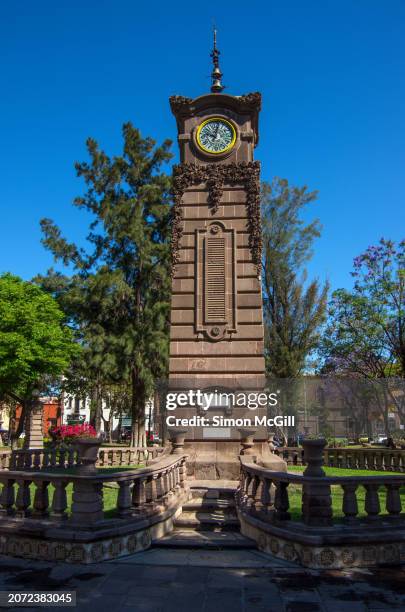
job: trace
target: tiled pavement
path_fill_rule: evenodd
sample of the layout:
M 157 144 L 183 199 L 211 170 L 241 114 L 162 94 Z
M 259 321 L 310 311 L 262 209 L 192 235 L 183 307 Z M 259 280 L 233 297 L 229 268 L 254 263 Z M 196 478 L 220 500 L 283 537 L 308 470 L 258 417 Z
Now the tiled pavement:
M 325 571 L 306 570 L 271 558 L 256 551 L 215 551 L 165 550 L 154 549 L 117 561 L 87 566 L 77 566 L 36 561 L 29 561 L 0 557 L 0 590 L 76 590 L 78 606 L 65 610 L 104 612 L 133 611 L 140 612 L 237 612 L 241 611 L 292 612 L 348 612 L 396 610 L 405 611 L 405 568 L 383 568 L 371 570 Z M 24 610 L 54 609 L 55 608 L 29 608 Z

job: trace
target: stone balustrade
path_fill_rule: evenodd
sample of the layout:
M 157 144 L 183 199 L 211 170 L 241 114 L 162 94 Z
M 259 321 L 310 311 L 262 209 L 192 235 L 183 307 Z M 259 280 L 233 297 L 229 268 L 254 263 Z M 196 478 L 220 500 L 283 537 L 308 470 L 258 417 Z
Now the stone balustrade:
M 172 517 L 189 495 L 186 479 L 186 455 L 171 455 L 163 457 L 140 469 L 88 476 L 71 474 L 58 474 L 44 469 L 36 471 L 4 470 L 0 472 L 0 554 L 38 558 L 56 559 L 58 554 L 66 561 L 87 563 L 112 558 L 147 548 L 154 537 L 160 537 L 172 529 Z M 107 488 L 116 494 L 115 506 L 105 515 L 103 491 Z M 41 556 L 41 547 L 48 552 Z M 67 503 L 71 493 L 72 503 Z
M 324 462 L 326 466 L 353 469 L 357 469 L 381 471 L 405 472 L 405 450 L 394 450 L 382 448 L 352 448 L 324 448 Z M 274 453 L 284 459 L 288 465 L 305 465 L 302 447 L 282 447 L 274 449 Z
M 319 465 L 322 460 L 322 447 L 320 447 L 320 459 L 316 462 L 308 455 L 308 466 L 304 474 L 273 472 L 253 462 L 254 458 L 241 456 L 241 478 L 237 496 L 237 504 L 242 533 L 256 540 L 260 549 L 290 561 L 296 561 L 303 565 L 316 568 L 329 567 L 340 568 L 352 565 L 377 565 L 381 563 L 399 563 L 405 561 L 405 517 L 402 506 L 400 492 L 405 489 L 405 475 L 363 476 L 341 476 L 327 477 Z M 341 491 L 341 507 L 332 504 L 332 492 Z M 294 503 L 290 505 L 290 488 L 294 497 Z M 359 504 L 360 490 L 365 499 Z
M 64 449 L 53 448 L 35 449 L 19 449 L 12 451 L 4 451 L 0 453 L 0 469 L 10 469 L 17 470 L 24 469 L 71 468 L 78 465 L 78 455 L 76 450 L 72 447 Z M 161 447 L 100 447 L 98 455 L 97 467 L 115 467 L 145 464 L 160 457 L 164 454 L 165 449 Z

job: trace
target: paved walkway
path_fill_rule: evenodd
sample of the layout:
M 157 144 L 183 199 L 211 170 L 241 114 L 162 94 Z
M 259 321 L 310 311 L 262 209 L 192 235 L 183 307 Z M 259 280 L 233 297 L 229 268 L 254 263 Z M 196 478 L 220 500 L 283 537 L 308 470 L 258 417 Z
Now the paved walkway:
M 152 549 L 117 561 L 87 566 L 79 566 L 22 560 L 0 557 L 0 590 L 76 590 L 78 607 L 65 609 L 80 612 L 119 612 L 132 610 L 136 612 L 265 612 L 349 612 L 395 610 L 405 611 L 405 569 L 389 568 L 371 570 L 333 571 L 322 572 L 304 569 L 269 557 L 257 551 L 204 551 Z M 24 610 L 45 610 L 57 608 L 30 608 Z

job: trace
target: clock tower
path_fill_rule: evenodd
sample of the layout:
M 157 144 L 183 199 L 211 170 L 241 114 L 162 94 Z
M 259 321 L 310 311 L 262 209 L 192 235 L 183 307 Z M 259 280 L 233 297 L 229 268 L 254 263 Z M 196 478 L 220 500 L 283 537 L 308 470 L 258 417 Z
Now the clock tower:
M 173 174 L 174 205 L 172 239 L 172 286 L 169 391 L 206 390 L 231 393 L 264 392 L 265 380 L 261 280 L 260 164 L 254 160 L 254 151 L 259 139 L 258 120 L 262 100 L 259 93 L 236 96 L 223 93 L 222 76 L 219 66 L 219 55 L 214 34 L 212 85 L 210 92 L 194 99 L 178 96 L 170 97 L 170 105 L 177 122 L 180 164 L 175 166 Z M 240 434 L 237 427 L 197 427 L 189 428 L 186 439 L 194 450 L 202 443 L 209 441 L 212 452 L 230 447 L 231 441 L 239 447 Z M 197 414 L 210 418 L 214 415 L 237 418 L 248 416 L 252 418 L 267 411 L 247 409 L 236 404 L 234 399 L 216 402 L 206 410 L 188 405 L 175 411 L 177 416 Z M 258 427 L 255 438 L 266 439 L 266 429 Z

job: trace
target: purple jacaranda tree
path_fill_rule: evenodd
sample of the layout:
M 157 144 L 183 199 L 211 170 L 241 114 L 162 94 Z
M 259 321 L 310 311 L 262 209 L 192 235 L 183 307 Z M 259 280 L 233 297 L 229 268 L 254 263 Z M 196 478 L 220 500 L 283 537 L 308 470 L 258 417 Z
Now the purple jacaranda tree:
M 355 258 L 353 272 L 354 286 L 352 291 L 339 289 L 333 293 L 329 306 L 329 317 L 323 338 L 321 351 L 324 359 L 322 373 L 379 381 L 374 387 L 376 395 L 375 402 L 384 418 L 388 430 L 388 411 L 396 411 L 404 420 L 405 414 L 404 388 L 405 372 L 405 239 L 396 244 L 392 241 L 382 238 L 376 246 L 369 246 L 364 253 Z

